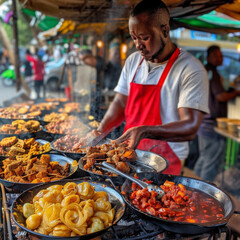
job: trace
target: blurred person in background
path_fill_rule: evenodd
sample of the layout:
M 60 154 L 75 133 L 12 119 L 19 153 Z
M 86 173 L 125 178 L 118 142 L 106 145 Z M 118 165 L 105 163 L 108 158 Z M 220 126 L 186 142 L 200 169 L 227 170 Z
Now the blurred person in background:
M 119 126 L 125 119 L 126 123 L 123 135 L 116 139 L 116 143 L 127 141 L 130 147 L 154 152 L 163 156 L 169 161 L 169 167 L 163 172 L 166 173 L 180 175 L 182 164 L 188 155 L 188 141 L 194 138 L 205 113 L 208 113 L 208 88 L 207 75 L 206 71 L 200 62 L 194 57 L 183 49 L 179 49 L 170 39 L 170 17 L 168 9 L 164 2 L 159 0 L 143 0 L 137 4 L 130 14 L 129 21 L 129 32 L 134 43 L 138 51 L 130 55 L 127 59 L 123 68 L 118 84 L 114 90 L 117 92 L 114 99 L 100 124 L 98 131 L 103 132 L 114 126 Z
M 41 89 L 42 87 L 43 93 L 43 98 L 47 97 L 46 96 L 46 91 L 44 83 L 44 77 L 45 73 L 44 64 L 42 60 L 40 55 L 37 55 L 37 57 L 32 57 L 28 52 L 26 55 L 26 59 L 31 62 L 32 62 L 33 66 L 34 78 L 34 87 L 37 97 L 37 99 L 40 99 L 40 95 Z
M 105 91 L 112 90 L 116 87 L 118 81 L 121 73 L 122 68 L 121 64 L 120 47 L 120 42 L 116 39 L 110 43 L 109 50 L 109 60 L 105 67 L 104 72 L 103 89 L 105 89 Z
M 104 65 L 104 59 L 99 56 L 93 56 L 91 50 L 85 49 L 87 50 L 84 50 L 80 51 L 79 55 L 79 59 L 85 64 L 95 68 L 96 70 L 96 75 L 95 84 L 90 84 L 92 85 L 91 96 L 90 114 L 97 120 L 100 120 L 101 116 L 100 110 L 101 100 L 101 82 L 103 77 Z
M 33 79 L 33 71 L 32 66 L 30 61 L 26 58 L 23 64 L 24 64 L 24 76 L 26 83 L 30 83 Z M 26 51 L 26 55 L 31 55 L 30 52 L 30 51 L 28 48 Z
M 226 147 L 226 139 L 222 136 L 215 132 L 213 128 L 217 126 L 216 118 L 227 117 L 227 102 L 232 99 L 240 95 L 240 91 L 234 90 L 230 92 L 225 91 L 223 84 L 223 79 L 217 71 L 217 67 L 222 65 L 223 61 L 222 53 L 220 47 L 216 45 L 211 45 L 207 50 L 207 63 L 205 67 L 208 73 L 209 91 L 209 105 L 210 113 L 205 116 L 200 126 L 198 133 L 199 152 L 199 156 L 194 167 L 195 173 L 204 180 L 209 181 L 214 181 L 215 177 L 219 173 L 219 169 L 220 165 L 224 162 Z
M 61 50 L 61 46 L 59 45 L 57 45 L 53 51 L 53 56 L 54 60 L 59 60 L 62 56 Z

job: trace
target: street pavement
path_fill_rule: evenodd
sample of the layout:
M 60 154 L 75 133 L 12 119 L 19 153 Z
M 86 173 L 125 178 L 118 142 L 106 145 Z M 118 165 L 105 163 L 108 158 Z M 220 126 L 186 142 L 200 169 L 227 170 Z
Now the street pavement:
M 4 86 L 1 78 L 0 80 L 0 106 L 3 106 L 3 102 L 12 98 L 18 94 L 16 90 L 16 87 L 14 83 L 14 86 Z
M 17 93 L 15 84 L 12 86 L 4 86 L 1 79 L 0 80 L 0 107 L 3 106 L 4 106 L 4 101 L 7 101 L 15 97 L 20 95 L 21 93 L 25 93 L 24 89 L 23 88 L 19 91 Z M 49 98 L 59 98 L 64 97 L 64 93 L 60 92 L 52 92 L 46 91 L 46 97 Z M 36 98 L 36 94 L 32 85 L 30 88 L 31 89 L 30 98 L 34 100 Z M 41 93 L 42 95 L 42 92 Z

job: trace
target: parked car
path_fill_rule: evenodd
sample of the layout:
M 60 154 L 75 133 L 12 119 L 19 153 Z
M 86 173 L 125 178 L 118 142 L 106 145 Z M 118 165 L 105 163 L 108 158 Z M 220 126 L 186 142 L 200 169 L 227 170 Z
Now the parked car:
M 64 64 L 66 59 L 67 58 L 63 57 L 58 60 L 51 61 L 46 63 L 45 66 L 45 70 L 44 83 L 48 91 L 55 91 L 62 90 L 68 85 L 69 85 L 68 81 L 67 70 L 67 66 Z M 73 81 L 75 81 L 76 75 L 76 66 L 74 65 L 69 65 L 71 66 L 72 76 Z M 60 88 L 59 90 L 58 84 L 60 80 L 61 82 L 60 84 Z M 61 81 L 61 77 L 63 73 L 63 76 L 62 81 Z M 63 72 L 64 70 L 64 74 Z

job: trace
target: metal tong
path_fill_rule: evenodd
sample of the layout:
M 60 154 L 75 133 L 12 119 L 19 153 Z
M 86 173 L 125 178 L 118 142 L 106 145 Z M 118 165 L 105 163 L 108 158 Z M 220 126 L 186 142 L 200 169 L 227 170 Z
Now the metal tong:
M 126 174 L 120 171 L 114 167 L 110 164 L 104 161 L 103 160 L 102 165 L 108 169 L 109 169 L 113 172 L 126 178 L 133 182 L 137 183 L 140 187 L 145 188 L 147 188 L 149 192 L 154 191 L 156 191 L 158 194 L 157 198 L 162 198 L 165 193 L 161 188 L 156 185 L 152 184 L 149 184 L 145 182 L 133 177 Z

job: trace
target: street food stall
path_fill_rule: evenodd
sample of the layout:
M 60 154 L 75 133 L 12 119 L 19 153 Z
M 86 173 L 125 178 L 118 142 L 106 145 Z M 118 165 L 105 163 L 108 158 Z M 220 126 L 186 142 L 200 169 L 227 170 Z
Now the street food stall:
M 203 239 L 229 238 L 239 237 L 239 213 L 240 207 L 237 201 L 222 189 L 193 175 L 178 176 L 163 174 L 169 166 L 169 161 L 160 155 L 149 151 L 135 150 L 129 147 L 126 143 L 116 144 L 110 137 L 110 131 L 101 133 L 96 130 L 99 123 L 82 104 L 80 100 L 74 103 L 73 98 L 55 98 L 11 104 L 0 109 L 0 155 L 1 159 L 0 174 L 1 199 L 0 203 L 3 210 L 0 216 L 0 225 L 4 239 L 104 239 Z M 61 1 L 35 1 L 22 1 L 27 7 L 47 13 L 56 13 L 65 18 L 86 22 L 99 18 L 94 11 L 89 11 L 88 1 L 81 1 L 80 5 L 74 1 L 66 1 L 66 5 Z M 93 1 L 97 6 L 96 13 L 103 13 L 111 5 L 109 1 Z M 134 1 L 117 1 L 124 11 Z M 118 170 L 137 179 L 133 182 L 126 178 L 118 175 Z M 173 12 L 178 6 L 176 1 L 169 1 Z M 135 183 L 140 180 L 148 187 L 142 188 Z M 210 4 L 208 10 L 215 9 L 216 5 Z M 187 6 L 183 14 L 194 6 Z M 80 9 L 85 15 L 79 16 Z M 219 5 L 226 2 L 216 1 Z M 116 14 L 122 12 L 117 8 Z

